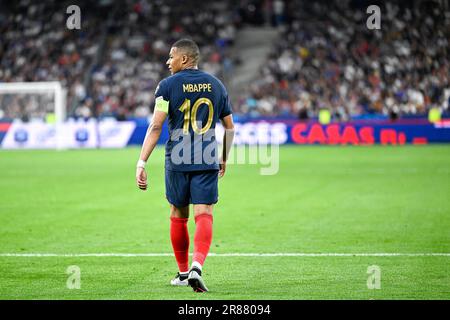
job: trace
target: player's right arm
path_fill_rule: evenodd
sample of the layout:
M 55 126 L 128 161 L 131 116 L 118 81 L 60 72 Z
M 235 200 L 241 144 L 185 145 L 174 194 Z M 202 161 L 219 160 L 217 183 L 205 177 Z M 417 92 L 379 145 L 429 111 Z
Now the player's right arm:
M 233 142 L 235 130 L 234 132 L 234 126 L 233 119 L 231 114 L 228 115 L 221 119 L 221 122 L 225 130 L 224 129 L 223 144 L 223 148 L 222 153 L 220 158 L 219 169 L 219 177 L 223 177 L 225 173 L 226 168 L 226 164 L 232 144 Z
M 150 156 L 158 141 L 161 133 L 163 124 L 168 115 L 169 105 L 169 101 L 168 90 L 166 82 L 163 79 L 159 84 L 155 91 L 155 108 L 151 124 L 149 126 L 142 146 L 139 160 L 137 164 L 136 173 L 136 183 L 141 190 L 147 190 L 147 175 L 145 171 L 145 166 L 146 162 Z
M 147 190 L 147 175 L 145 171 L 145 164 L 155 147 L 160 137 L 161 132 L 163 124 L 167 116 L 166 112 L 155 110 L 151 123 L 148 128 L 142 147 L 136 171 L 136 182 L 138 186 L 141 190 Z

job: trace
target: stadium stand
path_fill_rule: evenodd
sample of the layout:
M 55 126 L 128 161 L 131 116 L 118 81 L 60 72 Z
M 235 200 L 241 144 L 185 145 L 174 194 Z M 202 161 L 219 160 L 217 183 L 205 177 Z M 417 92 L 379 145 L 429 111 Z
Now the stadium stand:
M 450 67 L 449 63 L 450 17 L 445 15 L 448 10 L 448 3 L 436 1 L 416 2 L 412 11 L 410 2 L 384 2 L 380 4 L 382 16 L 382 30 L 369 30 L 366 25 L 367 15 L 365 9 L 375 1 L 331 1 L 323 2 L 301 1 L 289 1 L 282 20 L 280 36 L 258 77 L 240 98 L 237 107 L 238 112 L 255 116 L 296 116 L 302 119 L 317 117 L 320 109 L 329 109 L 335 120 L 348 120 L 358 118 L 372 118 L 381 115 L 395 117 L 413 115 L 425 115 L 430 108 L 437 107 L 448 113 L 450 101 Z
M 223 76 L 227 47 L 233 43 L 236 31 L 231 10 L 226 2 L 213 2 L 206 4 L 200 1 L 191 1 L 191 7 L 173 5 L 174 1 L 164 1 L 156 2 L 152 5 L 148 2 L 125 1 L 127 10 L 117 11 L 115 15 L 107 37 L 104 59 L 94 69 L 92 75 L 92 83 L 94 104 L 96 108 L 95 113 L 102 116 L 115 115 L 122 120 L 131 115 L 138 117 L 148 116 L 155 89 L 159 81 L 169 74 L 165 64 L 171 44 L 180 38 L 191 36 L 199 45 L 202 51 L 202 69 L 219 77 Z M 201 12 L 196 12 L 197 8 L 202 8 Z
M 200 44 L 203 57 L 201 68 L 225 80 L 233 79 L 233 65 L 240 62 L 229 54 L 243 23 L 259 26 L 270 25 L 278 30 L 279 36 L 268 58 L 261 67 L 259 76 L 233 98 L 235 114 L 253 117 L 288 117 L 306 119 L 317 117 L 320 110 L 329 109 L 334 120 L 347 120 L 361 118 L 423 116 L 434 106 L 448 113 L 450 101 L 450 68 L 449 63 L 450 17 L 446 16 L 448 1 L 418 1 L 412 10 L 402 1 L 388 1 L 379 3 L 382 13 L 382 30 L 369 30 L 366 26 L 366 7 L 375 1 L 332 1 L 322 2 L 300 1 L 186 1 L 182 7 L 176 0 L 76 1 L 42 1 L 19 0 L 0 4 L 0 82 L 59 80 L 68 90 L 68 115 L 83 118 L 112 116 L 120 120 L 150 116 L 154 90 L 159 80 L 169 74 L 164 67 L 170 44 L 182 37 L 191 36 Z M 42 111 L 36 107 L 38 102 L 30 98 L 5 96 L 0 98 L 0 118 L 43 118 Z M 69 4 L 78 4 L 82 9 L 82 30 L 65 29 L 66 9 Z
M 1 35 L 0 56 L 0 82 L 61 81 L 62 85 L 68 88 L 68 103 L 72 103 L 76 98 L 80 98 L 86 95 L 85 80 L 91 65 L 94 61 L 99 48 L 101 33 L 102 16 L 106 14 L 111 7 L 107 5 L 97 6 L 88 1 L 79 1 L 78 3 L 89 9 L 83 11 L 83 28 L 74 32 L 66 28 L 66 9 L 69 3 L 61 1 L 47 1 L 39 3 L 25 0 L 14 2 L 2 3 L 0 12 L 0 31 Z M 34 99 L 15 96 L 5 96 L 2 100 L 3 118 L 42 118 L 45 111 L 38 108 Z
M 227 48 L 233 42 L 239 17 L 230 6 L 231 2 L 205 2 L 192 0 L 185 2 L 183 6 L 176 6 L 177 1 L 104 1 L 100 2 L 80 1 L 75 2 L 82 8 L 82 30 L 70 30 L 66 28 L 66 8 L 73 2 L 61 1 L 47 1 L 39 3 L 23 0 L 14 3 L 2 4 L 0 19 L 0 28 L 2 35 L 0 50 L 1 61 L 0 82 L 27 81 L 48 81 L 59 80 L 68 90 L 68 106 L 69 116 L 84 117 L 115 116 L 118 120 L 133 117 L 144 117 L 149 114 L 153 93 L 159 80 L 168 75 L 168 70 L 164 67 L 170 44 L 182 37 L 192 36 L 200 45 L 203 57 L 202 68 L 215 75 L 222 77 L 231 63 L 227 57 Z M 37 103 L 30 99 L 16 97 L 2 98 L 2 118 L 42 118 L 43 114 L 34 112 Z

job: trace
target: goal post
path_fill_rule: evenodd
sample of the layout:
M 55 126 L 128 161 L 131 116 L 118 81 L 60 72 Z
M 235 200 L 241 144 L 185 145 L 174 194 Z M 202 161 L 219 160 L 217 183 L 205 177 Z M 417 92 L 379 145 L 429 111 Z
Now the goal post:
M 62 138 L 62 126 L 66 118 L 66 108 L 67 110 L 66 100 L 67 90 L 63 87 L 59 81 L 50 81 L 48 82 L 16 82 L 0 83 L 0 95 L 24 95 L 31 94 L 29 95 L 49 94 L 49 93 L 53 95 L 54 105 L 53 111 L 54 113 L 55 129 L 57 137 L 57 149 L 64 149 Z
M 54 104 L 55 122 L 59 124 L 60 123 L 64 122 L 66 115 L 66 90 L 62 86 L 60 82 L 56 81 L 52 81 L 48 82 L 22 82 L 0 83 L 0 94 L 31 94 L 54 93 Z

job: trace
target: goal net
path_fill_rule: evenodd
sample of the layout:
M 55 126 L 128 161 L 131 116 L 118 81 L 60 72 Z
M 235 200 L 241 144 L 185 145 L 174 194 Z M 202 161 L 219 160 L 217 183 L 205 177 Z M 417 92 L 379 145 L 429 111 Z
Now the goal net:
M 34 120 L 47 120 L 47 116 L 53 117 L 56 123 L 64 122 L 66 110 L 65 91 L 60 82 L 55 81 L 53 82 L 22 82 L 0 83 L 0 119 L 20 119 L 25 121 Z
M 66 91 L 58 81 L 52 81 L 50 82 L 22 82 L 0 83 L 0 121 L 4 123 L 9 122 L 14 125 L 36 123 L 37 127 L 40 124 L 50 124 L 52 132 L 52 139 L 42 139 L 33 147 L 49 147 L 44 144 L 52 144 L 59 149 L 63 149 L 62 135 L 61 129 L 66 117 Z M 27 131 L 19 131 L 11 138 L 13 142 L 4 141 L 4 144 L 15 144 L 20 145 L 28 136 Z

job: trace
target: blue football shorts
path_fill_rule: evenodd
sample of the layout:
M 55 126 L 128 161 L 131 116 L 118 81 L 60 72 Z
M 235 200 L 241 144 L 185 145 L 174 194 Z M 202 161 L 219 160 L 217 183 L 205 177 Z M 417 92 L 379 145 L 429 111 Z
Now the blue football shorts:
M 165 170 L 165 175 L 166 197 L 169 203 L 177 207 L 184 207 L 190 204 L 215 204 L 218 200 L 218 170 L 190 171 L 186 172 Z

